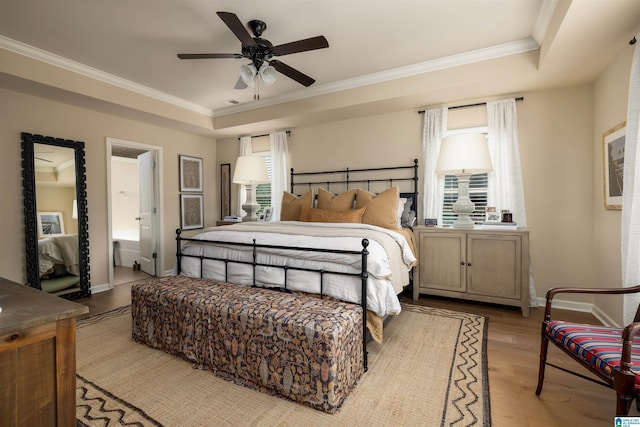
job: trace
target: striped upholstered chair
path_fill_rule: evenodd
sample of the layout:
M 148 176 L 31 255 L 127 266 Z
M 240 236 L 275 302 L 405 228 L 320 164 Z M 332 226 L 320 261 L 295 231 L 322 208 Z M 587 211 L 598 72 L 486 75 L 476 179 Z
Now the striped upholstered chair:
M 590 294 L 627 294 L 640 292 L 640 285 L 628 288 L 555 288 L 548 291 L 546 297 L 546 305 L 542 329 L 539 372 L 536 396 L 541 394 L 544 378 L 545 366 L 549 365 L 578 376 L 614 389 L 616 393 L 616 416 L 628 415 L 631 403 L 640 393 L 640 306 L 635 314 L 634 322 L 623 328 L 565 322 L 561 320 L 551 318 L 551 304 L 554 296 L 561 293 Z M 602 380 L 600 381 L 566 369 L 547 362 L 547 350 L 550 341 L 570 357 Z M 640 409 L 640 403 L 636 398 L 636 404 Z

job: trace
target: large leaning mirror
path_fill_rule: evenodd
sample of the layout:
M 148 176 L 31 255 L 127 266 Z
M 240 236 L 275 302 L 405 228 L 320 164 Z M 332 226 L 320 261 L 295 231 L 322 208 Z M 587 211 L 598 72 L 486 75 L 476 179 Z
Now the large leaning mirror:
M 69 299 L 75 299 L 90 295 L 88 223 L 86 197 L 85 162 L 84 143 L 45 136 L 22 133 L 22 164 L 25 228 L 26 273 L 29 286 Z

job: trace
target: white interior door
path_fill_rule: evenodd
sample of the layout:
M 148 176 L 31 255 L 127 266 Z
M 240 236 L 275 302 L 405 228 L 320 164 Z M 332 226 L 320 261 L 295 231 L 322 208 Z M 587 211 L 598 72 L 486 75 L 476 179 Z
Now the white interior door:
M 154 169 L 155 165 L 154 152 L 150 151 L 138 156 L 139 191 L 140 215 L 139 214 L 140 258 L 141 270 L 151 275 L 156 276 L 156 243 L 155 238 L 156 234 L 155 230 L 157 222 L 156 217 L 156 201 L 154 184 Z

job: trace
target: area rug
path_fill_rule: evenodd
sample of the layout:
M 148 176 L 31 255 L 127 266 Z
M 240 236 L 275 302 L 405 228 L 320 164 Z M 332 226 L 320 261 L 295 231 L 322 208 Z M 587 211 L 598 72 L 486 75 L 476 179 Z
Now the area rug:
M 77 426 L 102 426 L 125 425 L 148 426 L 203 426 L 226 425 L 240 426 L 339 425 L 360 425 L 491 426 L 486 346 L 488 319 L 481 316 L 403 303 L 401 315 L 391 319 L 385 328 L 383 344 L 369 343 L 369 368 L 336 414 L 327 414 L 282 398 L 261 393 L 221 379 L 209 371 L 194 369 L 192 363 L 131 341 L 131 308 L 125 307 L 79 321 L 77 332 Z

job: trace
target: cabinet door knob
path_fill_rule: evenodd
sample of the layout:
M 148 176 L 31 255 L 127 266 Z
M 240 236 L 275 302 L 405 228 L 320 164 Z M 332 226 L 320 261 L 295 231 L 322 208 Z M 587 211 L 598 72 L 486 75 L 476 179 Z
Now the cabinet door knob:
M 460 266 L 463 266 L 465 265 L 465 262 L 463 261 L 462 260 L 460 264 L 462 265 Z
M 469 267 L 473 265 L 470 263 L 468 263 L 467 266 L 469 266 Z

